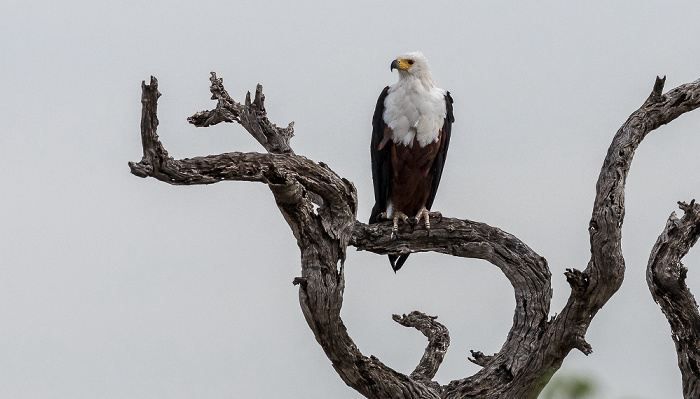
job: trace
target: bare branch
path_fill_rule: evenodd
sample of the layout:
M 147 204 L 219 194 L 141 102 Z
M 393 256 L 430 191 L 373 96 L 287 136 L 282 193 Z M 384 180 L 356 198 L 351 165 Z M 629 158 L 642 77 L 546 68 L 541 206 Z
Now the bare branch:
M 566 338 L 558 342 L 561 346 L 551 349 L 565 353 L 574 347 L 587 354 L 591 352 L 590 345 L 584 339 L 586 331 L 596 313 L 619 288 L 624 278 L 625 265 L 621 250 L 621 232 L 624 216 L 624 193 L 626 178 L 636 149 L 649 132 L 700 106 L 700 80 L 680 86 L 662 95 L 665 78 L 657 78 L 651 94 L 642 106 L 629 117 L 616 134 L 608 150 L 596 187 L 596 196 L 589 228 L 591 251 L 592 256 L 585 271 L 571 270 L 567 271 L 567 279 L 573 288 L 566 307 L 553 322 L 555 330 L 565 331 Z
M 446 327 L 440 323 L 436 321 L 437 316 L 430 316 L 418 311 L 414 311 L 407 315 L 393 315 L 393 320 L 404 326 L 416 328 L 428 338 L 429 342 L 424 354 L 415 370 L 411 373 L 410 377 L 413 378 L 427 381 L 431 381 L 437 372 L 439 367 L 443 360 L 450 342 L 449 333 Z
M 682 265 L 681 260 L 700 237 L 700 205 L 693 200 L 690 204 L 679 202 L 679 206 L 684 212 L 683 218 L 678 219 L 675 212 L 671 214 L 663 231 L 653 247 L 647 267 L 647 282 L 653 298 L 659 304 L 671 327 L 678 358 L 678 362 L 682 377 L 684 398 L 688 399 L 700 397 L 700 334 L 700 315 L 697 302 L 685 283 L 688 269 Z
M 210 111 L 201 111 L 188 118 L 188 121 L 198 127 L 207 127 L 223 122 L 236 122 L 240 124 L 270 153 L 293 153 L 289 143 L 294 134 L 294 122 L 290 123 L 287 128 L 279 128 L 268 120 L 264 104 L 265 97 L 260 84 L 257 85 L 254 99 L 251 103 L 250 91 L 246 94 L 245 104 L 240 104 L 231 98 L 223 86 L 223 79 L 217 77 L 215 72 L 211 72 L 211 83 L 210 90 L 212 94 L 212 100 L 217 100 L 217 105 L 215 109 Z
M 367 225 L 357 221 L 350 244 L 360 249 L 381 254 L 415 252 L 437 252 L 460 257 L 484 259 L 500 268 L 514 287 L 516 303 L 514 323 L 500 352 L 492 357 L 479 357 L 483 369 L 471 377 L 451 382 L 445 389 L 443 397 L 467 397 L 472 394 L 481 397 L 512 397 L 504 395 L 522 382 L 518 379 L 530 375 L 522 369 L 532 367 L 531 361 L 537 358 L 536 351 L 539 347 L 543 332 L 547 325 L 551 295 L 550 273 L 545 259 L 531 249 L 516 237 L 499 229 L 479 222 L 444 217 L 431 225 L 430 231 L 418 226 L 414 231 L 409 225 L 402 225 L 397 238 L 391 238 L 392 227 L 390 222 Z M 489 396 L 481 396 L 488 385 Z
M 159 122 L 157 118 L 157 101 L 161 94 L 157 89 L 158 85 L 157 79 L 151 75 L 150 84 L 146 85 L 145 80 L 142 84 L 142 95 L 141 99 L 142 105 L 141 132 L 143 156 L 140 163 L 128 162 L 133 174 L 142 177 L 152 176 L 154 172 L 152 162 L 155 159 L 170 159 L 167 152 L 160 143 L 156 131 Z

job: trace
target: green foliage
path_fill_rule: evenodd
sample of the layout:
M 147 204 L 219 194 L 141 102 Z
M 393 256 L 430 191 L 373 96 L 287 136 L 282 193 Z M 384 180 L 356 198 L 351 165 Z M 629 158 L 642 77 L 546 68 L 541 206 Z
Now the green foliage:
M 598 390 L 598 384 L 592 377 L 579 375 L 566 375 L 564 376 L 555 376 L 547 386 L 540 396 L 540 399 L 585 399 L 594 398 Z

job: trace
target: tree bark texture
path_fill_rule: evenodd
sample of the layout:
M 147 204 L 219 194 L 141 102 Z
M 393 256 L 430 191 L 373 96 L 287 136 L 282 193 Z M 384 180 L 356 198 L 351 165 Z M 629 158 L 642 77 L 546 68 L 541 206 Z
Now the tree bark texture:
M 647 282 L 654 300 L 659 304 L 672 329 L 672 336 L 676 349 L 682 377 L 684 399 L 700 398 L 700 316 L 697 303 L 685 283 L 688 270 L 680 261 L 697 241 L 700 234 L 700 205 L 693 200 L 690 204 L 679 202 L 680 207 L 685 213 L 679 220 L 674 211 L 669 218 L 665 228 L 652 249 L 647 269 Z
M 570 299 L 557 316 L 550 318 L 551 276 L 546 260 L 513 235 L 481 222 L 444 217 L 432 224 L 432 229 L 402 225 L 397 236 L 393 238 L 391 222 L 368 225 L 356 220 L 357 197 L 354 185 L 331 170 L 328 166 L 295 154 L 289 143 L 293 133 L 293 122 L 286 128 L 279 128 L 267 119 L 262 88 L 259 84 L 252 101 L 249 92 L 243 105 L 235 102 L 224 89 L 222 79 L 211 73 L 211 98 L 218 101 L 215 110 L 198 112 L 188 119 L 193 125 L 205 127 L 222 122 L 238 122 L 266 149 L 267 153 L 232 153 L 178 160 L 171 159 L 156 135 L 158 87 L 156 78 L 141 86 L 143 108 L 141 130 L 144 155 L 141 162 L 129 162 L 132 173 L 141 177 L 153 177 L 166 183 L 179 185 L 210 184 L 225 180 L 257 181 L 268 185 L 283 216 L 291 228 L 301 252 L 301 275 L 295 279 L 303 314 L 315 337 L 343 381 L 367 398 L 536 398 L 567 355 L 574 348 L 588 355 L 592 349 L 585 339 L 585 334 L 595 314 L 619 288 L 623 280 L 625 268 L 620 239 L 624 213 L 624 194 L 625 182 L 635 150 L 649 132 L 700 106 L 700 80 L 683 85 L 663 95 L 664 79 L 657 79 L 651 94 L 641 107 L 633 113 L 615 135 L 605 158 L 597 184 L 593 210 L 589 226 L 591 257 L 585 270 L 567 269 L 566 277 L 571 287 Z M 472 362 L 483 367 L 476 374 L 442 385 L 432 380 L 442 361 L 450 342 L 448 330 L 433 317 L 417 311 L 402 316 L 394 315 L 394 320 L 405 326 L 416 328 L 428 338 L 429 343 L 416 369 L 409 375 L 398 373 L 373 356 L 365 357 L 351 340 L 340 316 L 343 296 L 345 258 L 348 245 L 379 254 L 401 254 L 432 251 L 460 257 L 484 259 L 498 267 L 513 286 L 516 303 L 512 326 L 501 350 L 491 356 L 474 350 Z M 671 268 L 667 264 L 677 265 L 689 246 L 684 244 L 669 258 L 670 250 L 655 250 L 652 257 L 659 266 L 650 267 L 648 274 L 655 298 L 662 306 L 674 330 L 684 382 L 697 392 L 699 319 L 694 299 L 682 282 L 684 267 L 661 282 L 658 277 Z M 696 242 L 700 229 L 668 226 L 661 237 L 670 237 L 674 231 L 692 231 L 695 238 L 683 238 L 683 242 Z M 663 307 L 667 298 L 673 299 L 672 311 Z M 671 281 L 671 289 L 663 282 Z

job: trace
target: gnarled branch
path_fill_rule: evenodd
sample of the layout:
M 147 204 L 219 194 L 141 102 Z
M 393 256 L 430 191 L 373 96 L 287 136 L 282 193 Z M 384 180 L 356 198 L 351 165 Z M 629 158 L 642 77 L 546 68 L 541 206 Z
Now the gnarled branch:
M 431 382 L 443 360 L 450 342 L 449 333 L 446 327 L 440 323 L 436 321 L 437 316 L 430 316 L 418 311 L 414 311 L 407 315 L 393 315 L 393 320 L 404 326 L 416 328 L 428 338 L 429 342 L 424 354 L 415 370 L 410 374 L 410 378 L 419 379 L 427 382 Z M 435 388 L 439 388 L 438 384 Z
M 460 257 L 484 259 L 500 268 L 509 280 L 515 291 L 516 305 L 514 323 L 500 352 L 482 363 L 483 369 L 471 377 L 451 382 L 445 390 L 447 397 L 468 397 L 473 394 L 479 397 L 498 397 L 520 383 L 519 378 L 526 376 L 520 369 L 528 364 L 522 360 L 534 357 L 533 348 L 537 348 L 543 330 L 547 325 L 551 295 L 550 274 L 546 260 L 514 236 L 484 223 L 444 217 L 431 225 L 430 231 L 420 228 L 412 231 L 410 226 L 403 225 L 396 240 L 391 237 L 391 223 L 385 223 L 368 225 L 356 221 L 351 244 L 359 249 L 381 254 L 406 252 L 437 252 Z M 489 396 L 482 393 L 489 392 Z
M 680 262 L 700 236 L 700 205 L 693 200 L 690 204 L 679 202 L 680 207 L 685 213 L 679 220 L 674 211 L 669 218 L 663 231 L 657 240 L 651 252 L 646 274 L 647 282 L 653 298 L 659 304 L 671 327 L 673 340 L 676 348 L 682 379 L 684 399 L 700 398 L 700 315 L 697 302 L 685 283 L 688 269 Z
M 398 373 L 381 363 L 377 358 L 363 356 L 349 336 L 340 316 L 344 286 L 343 266 L 345 254 L 356 217 L 356 195 L 354 186 L 348 181 L 338 176 L 324 164 L 314 162 L 290 152 L 282 154 L 233 153 L 179 160 L 170 158 L 160 142 L 156 133 L 157 124 L 156 111 L 159 94 L 157 80 L 152 77 L 150 85 L 142 84 L 142 138 L 145 155 L 140 163 L 129 162 L 133 174 L 142 177 L 149 176 L 170 184 L 208 184 L 226 180 L 258 181 L 268 184 L 279 208 L 294 233 L 301 251 L 302 275 L 293 281 L 299 285 L 300 304 L 306 320 L 337 372 L 346 383 L 367 397 L 419 398 L 438 398 L 436 390 L 423 382 Z M 222 82 L 212 75 L 213 93 Z M 322 200 L 313 202 L 320 205 L 316 211 L 312 203 L 314 196 Z M 261 124 L 265 124 L 267 117 L 260 117 Z
M 240 124 L 270 153 L 293 153 L 289 143 L 294 133 L 294 122 L 290 122 L 287 128 L 280 128 L 268 120 L 264 102 L 265 97 L 260 84 L 257 85 L 253 102 L 249 92 L 247 92 L 244 105 L 234 101 L 223 87 L 223 79 L 217 77 L 215 72 L 211 72 L 211 84 L 210 89 L 213 100 L 217 100 L 217 105 L 215 109 L 210 111 L 201 111 L 188 118 L 189 122 L 198 127 L 207 127 L 223 122 L 236 122 Z

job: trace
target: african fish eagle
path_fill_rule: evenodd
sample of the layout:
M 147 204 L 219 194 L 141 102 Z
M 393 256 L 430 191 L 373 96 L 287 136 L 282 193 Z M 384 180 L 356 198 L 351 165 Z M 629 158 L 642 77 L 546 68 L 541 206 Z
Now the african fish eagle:
M 372 175 L 374 184 L 375 202 L 369 223 L 375 223 L 385 219 L 393 220 L 392 236 L 398 232 L 398 221 L 407 222 L 410 215 L 418 224 L 422 218 L 426 228 L 430 228 L 430 216 L 437 216 L 440 212 L 430 212 L 443 170 L 451 134 L 451 126 L 454 121 L 452 106 L 453 101 L 449 92 L 435 86 L 426 58 L 419 52 L 401 54 L 391 64 L 391 70 L 397 69 L 399 74 L 398 82 L 384 89 L 378 99 L 372 122 L 373 128 L 371 143 Z M 392 268 L 395 272 L 401 268 L 409 255 L 388 255 Z

